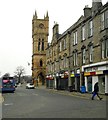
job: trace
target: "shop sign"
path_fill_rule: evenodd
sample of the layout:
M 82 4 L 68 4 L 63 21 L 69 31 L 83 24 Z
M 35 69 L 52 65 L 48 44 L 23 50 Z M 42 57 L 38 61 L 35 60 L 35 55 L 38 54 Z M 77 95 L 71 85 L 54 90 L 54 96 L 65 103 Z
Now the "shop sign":
M 90 72 L 90 75 L 96 75 L 96 72 Z
M 81 75 L 79 74 L 75 74 L 75 77 L 79 77 Z
M 98 75 L 103 74 L 103 71 L 96 71 L 96 75 Z
M 103 72 L 104 74 L 108 74 L 108 70 L 104 70 Z
M 84 76 L 96 75 L 96 72 L 86 72 L 85 71 Z
M 90 72 L 86 72 L 85 71 L 84 76 L 89 76 L 90 74 Z
M 71 74 L 71 77 L 75 77 L 75 75 L 73 74 Z

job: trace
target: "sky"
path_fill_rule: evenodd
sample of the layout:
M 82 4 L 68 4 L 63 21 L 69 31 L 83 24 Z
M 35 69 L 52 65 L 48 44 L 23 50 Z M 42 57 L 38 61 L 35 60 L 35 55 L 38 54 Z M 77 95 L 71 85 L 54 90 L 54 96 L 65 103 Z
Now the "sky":
M 0 77 L 4 75 L 6 73 L 10 73 L 10 75 L 14 75 L 14 71 L 15 72 L 17 67 L 22 65 L 25 69 L 25 75 L 32 75 L 31 66 L 32 68 L 32 21 L 33 15 L 36 11 L 39 19 L 43 19 L 47 12 L 48 10 L 49 18 L 49 34 L 48 41 L 50 42 L 52 38 L 52 30 L 54 23 L 54 21 L 58 23 L 59 25 L 59 33 L 61 34 L 65 31 L 79 19 L 82 14 L 83 16 L 83 10 L 86 4 L 90 7 L 92 6 L 92 0 L 0 0 Z M 107 1 L 108 3 L 108 0 L 102 0 L 103 6 Z M 30 63 L 30 65 L 27 64 Z

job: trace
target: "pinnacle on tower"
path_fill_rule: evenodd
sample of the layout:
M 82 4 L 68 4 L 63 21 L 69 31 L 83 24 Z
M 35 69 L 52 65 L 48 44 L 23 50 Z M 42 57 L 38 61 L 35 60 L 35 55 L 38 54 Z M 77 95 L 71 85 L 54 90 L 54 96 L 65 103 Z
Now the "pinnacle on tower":
M 47 11 L 46 15 L 47 19 L 49 16 L 48 15 L 48 11 Z
M 35 9 L 35 16 L 37 19 L 37 13 Z

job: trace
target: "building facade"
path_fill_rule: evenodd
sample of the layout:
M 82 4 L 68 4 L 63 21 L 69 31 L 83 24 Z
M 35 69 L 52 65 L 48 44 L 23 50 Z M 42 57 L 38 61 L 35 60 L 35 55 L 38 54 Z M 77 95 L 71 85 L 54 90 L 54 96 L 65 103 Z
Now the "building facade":
M 49 20 L 48 11 L 45 17 L 44 15 L 44 19 L 38 19 L 36 11 L 34 16 L 33 14 L 32 25 L 32 49 L 33 47 L 32 51 L 33 49 L 32 54 L 33 52 L 32 57 L 32 78 L 35 85 L 35 86 L 39 84 L 43 85 L 45 84 L 46 68 L 46 50 L 48 42 L 49 28 Z
M 46 63 L 47 69 L 46 80 L 50 86 L 48 87 L 52 87 L 58 89 L 67 89 L 71 86 L 72 89 L 76 91 L 81 91 L 81 86 L 85 86 L 86 92 L 92 92 L 94 88 L 95 87 L 93 87 L 96 82 L 99 82 L 100 91 L 99 92 L 103 94 L 105 93 L 108 94 L 108 3 L 104 4 L 103 6 L 101 1 L 96 1 L 92 0 L 92 7 L 90 8 L 87 6 L 85 6 L 84 11 L 84 15 L 81 16 L 76 23 L 66 30 L 63 34 L 59 34 L 59 26 L 56 22 L 53 28 L 53 34 L 51 43 L 49 45 L 46 50 L 47 50 Z

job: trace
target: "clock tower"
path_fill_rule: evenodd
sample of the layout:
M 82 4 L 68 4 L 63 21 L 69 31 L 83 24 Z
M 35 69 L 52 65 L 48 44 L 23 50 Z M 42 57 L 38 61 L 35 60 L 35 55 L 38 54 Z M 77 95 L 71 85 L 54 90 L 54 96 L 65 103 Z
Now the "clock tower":
M 32 78 L 35 85 L 36 86 L 40 84 L 40 85 L 44 85 L 45 84 L 46 68 L 46 50 L 48 42 L 49 28 L 49 19 L 48 12 L 47 12 L 45 17 L 44 15 L 44 19 L 38 19 L 36 11 L 35 12 L 34 16 L 33 14 L 32 25 Z

